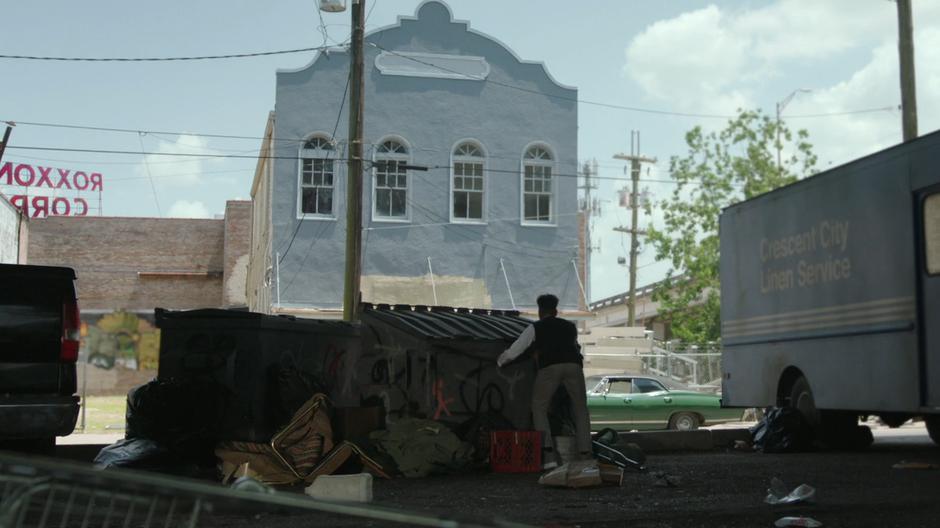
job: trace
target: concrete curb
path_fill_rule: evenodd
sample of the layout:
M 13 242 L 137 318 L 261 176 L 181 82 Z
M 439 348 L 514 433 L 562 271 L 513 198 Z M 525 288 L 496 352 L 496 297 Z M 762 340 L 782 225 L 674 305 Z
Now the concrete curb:
M 624 442 L 636 444 L 646 452 L 685 451 L 709 451 L 719 448 L 731 447 L 738 440 L 750 441 L 751 437 L 748 429 L 718 429 L 714 430 L 702 429 L 691 431 L 660 431 L 638 432 L 623 432 L 619 435 Z

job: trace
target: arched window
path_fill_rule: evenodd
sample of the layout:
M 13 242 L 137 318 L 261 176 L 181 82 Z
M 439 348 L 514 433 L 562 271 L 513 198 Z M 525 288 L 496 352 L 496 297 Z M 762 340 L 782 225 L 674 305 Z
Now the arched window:
M 333 216 L 334 168 L 334 146 L 331 140 L 324 136 L 314 136 L 305 142 L 301 150 L 299 212 L 303 216 Z
M 536 145 L 526 149 L 523 159 L 523 223 L 551 223 L 553 219 L 553 176 L 554 156 L 547 147 Z
M 452 153 L 452 221 L 480 222 L 484 220 L 485 189 L 484 180 L 484 167 L 485 155 L 480 145 L 470 141 L 457 144 Z
M 404 166 L 408 164 L 409 158 L 409 148 L 402 142 L 394 139 L 390 139 L 381 142 L 377 148 L 374 159 L 374 218 L 404 220 L 408 219 L 408 174 Z

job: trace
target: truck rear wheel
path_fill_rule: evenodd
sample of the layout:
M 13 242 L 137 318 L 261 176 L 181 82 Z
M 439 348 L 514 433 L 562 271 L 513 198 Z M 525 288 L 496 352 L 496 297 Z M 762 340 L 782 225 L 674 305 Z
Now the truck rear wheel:
M 926 415 L 925 418 L 926 427 L 929 434 L 931 438 L 935 444 L 940 445 L 940 415 Z
M 801 375 L 793 382 L 790 393 L 789 406 L 798 410 L 813 429 L 818 429 L 820 422 L 819 412 L 816 407 L 814 398 L 809 384 L 805 377 Z

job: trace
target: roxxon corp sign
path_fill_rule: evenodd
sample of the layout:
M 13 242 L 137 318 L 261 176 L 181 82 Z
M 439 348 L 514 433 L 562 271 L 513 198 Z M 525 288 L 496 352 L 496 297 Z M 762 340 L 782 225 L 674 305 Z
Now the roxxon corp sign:
M 0 168 L 0 186 L 18 187 L 25 190 L 9 196 L 10 203 L 22 211 L 25 215 L 33 218 L 51 216 L 86 216 L 89 211 L 88 202 L 81 196 L 82 192 L 95 192 L 100 193 L 103 189 L 103 179 L 100 173 L 40 166 L 21 163 L 6 162 Z M 51 196 L 47 194 L 28 194 L 29 188 L 40 189 L 49 189 L 53 191 Z

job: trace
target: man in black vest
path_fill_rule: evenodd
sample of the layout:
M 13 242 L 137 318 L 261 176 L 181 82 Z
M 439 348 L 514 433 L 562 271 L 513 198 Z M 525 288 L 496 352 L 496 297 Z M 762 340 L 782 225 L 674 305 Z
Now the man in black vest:
M 498 357 L 497 363 L 500 367 L 522 355 L 530 347 L 534 348 L 538 371 L 533 388 L 532 407 L 534 428 L 542 433 L 543 469 L 556 468 L 560 460 L 555 451 L 548 418 L 548 411 L 552 398 L 559 387 L 564 386 L 570 396 L 576 429 L 578 450 L 584 458 L 591 455 L 590 423 L 583 370 L 583 359 L 577 339 L 577 327 L 571 322 L 557 317 L 558 298 L 550 294 L 538 296 L 539 320 L 525 329 L 513 344 Z

